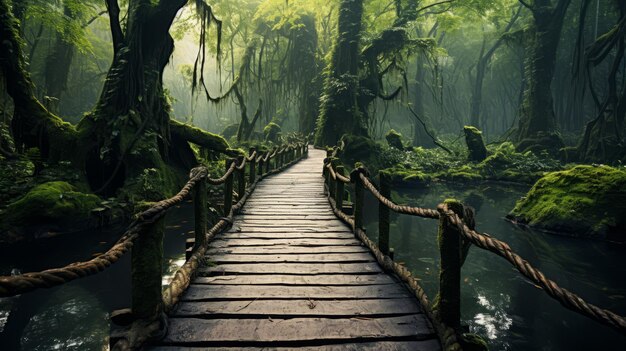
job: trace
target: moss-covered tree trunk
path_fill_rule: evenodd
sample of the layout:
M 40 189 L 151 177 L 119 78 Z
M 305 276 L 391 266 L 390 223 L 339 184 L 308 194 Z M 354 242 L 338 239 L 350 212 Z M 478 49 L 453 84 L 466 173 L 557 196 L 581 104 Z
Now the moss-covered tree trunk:
M 523 150 L 534 146 L 524 140 L 540 140 L 546 136 L 555 133 L 557 126 L 551 87 L 555 70 L 557 53 L 564 19 L 571 0 L 559 0 L 555 7 L 550 0 L 536 0 L 530 8 L 533 19 L 531 28 L 533 32 L 527 44 L 526 69 L 527 84 L 522 103 L 517 139 L 522 142 Z M 539 145 L 542 147 L 551 148 L 559 145 Z
M 315 141 L 316 145 L 334 145 L 345 133 L 361 135 L 367 134 L 357 106 L 359 55 L 359 43 L 361 36 L 363 5 L 363 0 L 342 0 L 339 8 L 338 31 L 336 41 L 333 48 L 331 61 L 328 70 L 328 75 L 325 80 Z
M 19 32 L 19 25 L 10 11 L 7 0 L 0 0 L 0 34 L 3 39 L 0 55 L 0 67 L 7 83 L 7 91 L 16 105 L 11 127 L 18 148 L 37 147 L 46 160 L 70 160 L 87 180 L 93 191 L 106 195 L 113 195 L 123 186 L 131 196 L 148 181 L 153 182 L 154 192 L 138 194 L 141 199 L 155 200 L 172 193 L 186 177 L 187 170 L 195 165 L 196 161 L 188 143 L 192 139 L 196 143 L 221 152 L 227 151 L 228 146 L 221 138 L 191 127 L 170 121 L 170 109 L 163 92 L 163 71 L 173 51 L 174 42 L 169 33 L 170 27 L 179 10 L 186 4 L 188 0 L 129 0 L 125 31 L 119 19 L 120 12 L 117 0 L 107 0 L 115 55 L 96 108 L 75 127 L 53 115 L 35 98 L 33 85 L 27 72 Z

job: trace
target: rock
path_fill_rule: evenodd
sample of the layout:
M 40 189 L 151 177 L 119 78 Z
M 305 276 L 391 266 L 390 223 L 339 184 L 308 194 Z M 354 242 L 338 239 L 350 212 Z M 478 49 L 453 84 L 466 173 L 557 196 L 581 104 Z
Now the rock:
M 358 162 L 362 162 L 367 168 L 375 174 L 381 167 L 381 163 L 380 156 L 382 152 L 382 147 L 373 140 L 367 137 L 354 135 L 345 134 L 341 140 L 344 145 L 343 151 L 339 155 L 339 157 L 348 170 Z
M 543 152 L 547 152 L 550 156 L 554 157 L 558 157 L 560 150 L 565 147 L 561 137 L 556 133 L 538 133 L 535 137 L 531 138 L 524 139 L 519 142 L 517 146 L 517 151 L 523 153 L 529 151 L 539 155 Z
M 507 217 L 514 221 L 534 227 L 545 230 L 583 237 L 595 238 L 621 242 L 626 242 L 626 169 L 606 166 L 596 166 L 582 165 L 563 171 L 548 173 L 537 182 L 524 198 L 517 202 L 516 206 Z
M 391 129 L 385 136 L 385 138 L 389 146 L 395 148 L 399 150 L 404 150 L 404 146 L 402 142 L 402 135 L 393 129 Z
M 43 233 L 60 228 L 71 228 L 91 219 L 96 219 L 91 215 L 92 210 L 100 207 L 100 199 L 97 195 L 83 193 L 69 183 L 58 181 L 41 184 L 35 187 L 22 197 L 8 206 L 3 216 L 1 226 L 5 228 L 19 229 L 26 228 L 37 228 Z M 29 235 L 36 235 L 38 231 L 24 231 Z
M 238 131 L 239 125 L 237 122 L 236 124 L 232 124 L 227 126 L 222 132 L 222 136 L 226 139 L 230 139 L 236 136 Z
M 472 126 L 465 126 L 464 128 L 465 138 L 469 153 L 469 161 L 479 162 L 484 160 L 487 156 L 487 150 L 484 143 L 482 136 L 482 132 L 476 128 Z

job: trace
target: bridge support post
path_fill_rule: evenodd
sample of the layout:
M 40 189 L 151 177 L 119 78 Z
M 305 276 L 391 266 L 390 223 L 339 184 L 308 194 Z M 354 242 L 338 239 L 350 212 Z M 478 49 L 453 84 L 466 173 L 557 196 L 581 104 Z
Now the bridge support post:
M 224 196 L 224 214 L 223 212 L 224 217 L 228 217 L 229 214 L 232 208 L 233 194 L 233 181 L 234 173 L 230 174 L 225 181 Z M 226 171 L 228 170 L 233 162 L 236 162 L 232 159 L 228 159 L 225 164 Z
M 256 178 L 256 156 L 252 158 L 251 162 L 250 160 L 249 177 L 249 181 L 251 185 L 255 182 Z M 253 149 L 252 147 L 250 150 L 250 155 L 252 155 L 255 151 L 254 147 Z
M 336 183 L 335 200 L 336 206 L 338 210 L 343 211 L 344 186 L 344 183 L 338 179 Z M 345 176 L 345 173 L 344 168 L 341 164 L 336 167 L 336 172 L 338 175 Z
M 194 188 L 193 198 L 194 208 L 195 232 L 195 240 L 194 249 L 200 247 L 206 243 L 206 236 L 208 217 L 207 192 L 207 183 L 204 177 L 200 182 L 198 182 Z
M 390 254 L 389 238 L 390 230 L 390 212 L 389 208 L 380 202 L 378 203 L 379 211 L 379 233 L 378 244 L 379 248 L 383 254 L 389 256 Z M 391 197 L 390 180 L 387 174 L 383 171 L 379 171 L 379 175 L 380 183 L 379 191 L 384 198 L 390 199 Z
M 146 227 L 136 240 L 132 248 L 131 263 L 131 302 L 133 318 L 138 319 L 152 320 L 158 318 L 163 310 L 162 301 L 162 278 L 163 256 L 163 240 L 165 225 L 165 216 L 146 226 Z
M 461 268 L 463 264 L 469 248 L 469 244 L 463 242 L 459 229 L 452 221 L 449 212 L 457 214 L 470 228 L 474 226 L 473 211 L 469 208 L 465 208 L 462 203 L 449 199 L 437 207 L 440 214 L 438 236 L 438 243 L 440 254 L 439 291 L 434 303 L 436 309 L 442 322 L 457 330 L 461 327 L 460 322 L 461 313 L 460 309 L 461 293 Z
M 243 169 L 237 171 L 238 197 L 238 201 L 240 201 L 243 197 L 246 191 L 245 167 L 243 167 Z M 244 157 L 240 155 L 237 159 L 237 162 L 240 166 L 244 161 Z
M 265 172 L 266 174 L 270 172 L 271 166 L 271 155 L 273 152 L 273 150 L 268 151 L 268 153 L 269 156 L 267 162 L 265 164 Z
M 264 172 L 263 174 L 265 168 L 264 167 L 264 163 L 263 156 L 261 156 L 259 161 L 258 170 L 258 175 L 259 177 L 263 176 Z

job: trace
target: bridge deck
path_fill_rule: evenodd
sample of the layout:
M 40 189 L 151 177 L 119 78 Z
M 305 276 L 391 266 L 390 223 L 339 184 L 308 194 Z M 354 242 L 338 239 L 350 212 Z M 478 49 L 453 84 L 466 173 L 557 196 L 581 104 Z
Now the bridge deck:
M 309 157 L 280 174 L 269 177 L 259 184 L 230 231 L 216 238 L 207 254 L 207 263 L 189 287 L 175 311 L 171 314 L 168 334 L 156 350 L 183 350 L 195 348 L 209 350 L 441 350 L 440 344 L 419 303 L 395 277 L 384 273 L 371 254 L 334 215 L 323 193 L 323 179 L 320 174 L 325 153 L 311 148 Z

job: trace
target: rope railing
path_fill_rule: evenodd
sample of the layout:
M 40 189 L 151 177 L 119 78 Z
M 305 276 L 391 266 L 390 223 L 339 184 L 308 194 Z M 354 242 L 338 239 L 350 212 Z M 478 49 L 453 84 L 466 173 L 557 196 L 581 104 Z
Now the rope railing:
M 353 216 L 348 216 L 343 210 L 344 186 L 343 167 L 334 165 L 332 161 L 338 150 L 334 149 L 328 153 L 323 170 L 327 195 L 336 215 L 353 228 L 355 233 L 372 251 L 381 265 L 386 269 L 394 272 L 405 282 L 427 309 L 444 345 L 444 350 L 457 350 L 461 348 L 456 339 L 450 339 L 450 331 L 460 331 L 460 271 L 471 244 L 505 258 L 513 267 L 565 307 L 612 328 L 626 336 L 626 318 L 591 304 L 549 279 L 541 272 L 512 250 L 509 245 L 486 234 L 477 232 L 474 228 L 473 209 L 456 202 L 446 202 L 433 209 L 399 205 L 390 200 L 390 179 L 383 171 L 379 173 L 380 184 L 378 188 L 371 182 L 365 169 L 361 167 L 354 170 L 350 175 L 349 182 L 355 186 Z M 389 210 L 397 213 L 439 220 L 439 244 L 441 259 L 441 269 L 437 310 L 432 309 L 416 279 L 402 266 L 393 262 L 393 249 L 389 247 Z M 378 244 L 372 242 L 365 234 L 363 227 L 363 200 L 364 190 L 369 191 L 382 206 L 379 206 L 379 239 Z
M 191 170 L 189 180 L 177 194 L 170 198 L 158 202 L 139 214 L 119 240 L 107 251 L 87 261 L 73 263 L 64 267 L 49 269 L 39 272 L 31 272 L 18 275 L 0 277 L 0 297 L 14 296 L 43 288 L 48 288 L 64 284 L 74 280 L 101 272 L 116 262 L 132 248 L 131 268 L 132 294 L 132 318 L 141 323 L 133 323 L 134 329 L 138 325 L 143 326 L 143 333 L 135 331 L 123 337 L 111 337 L 111 343 L 115 349 L 132 349 L 140 346 L 141 342 L 150 339 L 145 335 L 147 330 L 154 335 L 162 336 L 162 311 L 168 312 L 173 308 L 188 285 L 192 276 L 199 265 L 211 239 L 231 225 L 233 216 L 239 211 L 260 180 L 269 175 L 279 172 L 307 155 L 308 151 L 308 139 L 304 141 L 278 148 L 259 157 L 257 151 L 253 149 L 249 156 L 242 156 L 238 160 L 232 159 L 226 163 L 225 173 L 218 179 L 209 178 L 207 167 L 198 167 Z M 195 225 L 195 245 L 189 258 L 175 274 L 171 282 L 165 289 L 161 289 L 163 256 L 161 248 L 164 232 L 164 217 L 169 210 L 191 196 L 193 194 Z M 207 192 L 207 184 L 225 186 L 224 215 L 211 229 L 207 230 L 208 215 Z M 233 182 L 236 171 L 238 175 L 239 191 L 237 204 L 232 205 L 233 192 Z M 250 181 L 246 185 L 246 163 L 249 167 Z M 256 169 L 256 163 L 263 166 Z M 154 323 L 158 323 L 158 327 L 153 327 Z

